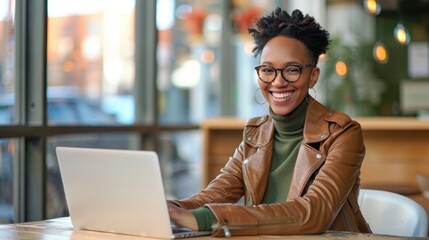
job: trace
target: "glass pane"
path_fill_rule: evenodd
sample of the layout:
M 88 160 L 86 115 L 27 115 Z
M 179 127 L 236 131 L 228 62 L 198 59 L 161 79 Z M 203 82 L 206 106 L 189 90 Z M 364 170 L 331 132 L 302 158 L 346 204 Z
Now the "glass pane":
M 118 149 L 136 149 L 134 143 L 136 142 L 137 136 L 133 134 L 83 134 L 79 135 L 56 136 L 48 138 L 47 155 L 47 164 L 46 199 L 45 205 L 46 207 L 46 214 L 47 218 L 53 218 L 57 217 L 68 216 L 68 211 L 58 165 L 55 149 L 58 146 L 101 148 Z
M 219 57 L 222 20 L 221 11 L 222 1 L 211 1 L 157 0 L 157 14 L 158 44 L 157 48 L 158 74 L 157 84 L 160 97 L 159 106 L 160 117 L 159 121 L 165 123 L 195 123 L 208 116 L 217 116 L 219 110 L 217 104 L 218 100 L 219 70 Z
M 15 92 L 15 33 L 14 18 L 15 0 L 0 0 L 0 125 L 7 125 L 15 122 L 13 107 L 15 103 L 14 90 Z
M 16 157 L 15 151 L 14 150 L 17 142 L 13 139 L 8 139 L 0 138 L 0 224 L 5 223 L 10 223 L 14 222 L 15 218 L 15 213 L 13 203 L 13 196 L 14 174 L 13 170 L 14 166 L 13 162 Z
M 49 117 L 48 122 L 52 125 L 56 125 L 60 124 L 65 125 L 80 125 L 78 124 L 87 125 L 113 125 L 118 124 L 118 122 L 114 115 L 107 112 L 97 103 L 79 94 L 77 89 L 73 89 L 61 87 L 55 87 L 48 90 L 47 112 Z
M 202 139 L 201 132 L 197 130 L 198 131 L 191 131 L 171 133 L 162 132 L 159 142 L 159 155 L 166 193 L 170 199 L 188 197 L 197 192 L 201 188 L 202 166 Z
M 49 124 L 132 124 L 134 120 L 134 102 L 133 91 L 135 74 L 134 67 L 134 26 L 135 0 L 98 0 L 88 1 L 50 0 L 48 4 L 47 68 L 48 88 L 48 114 Z
M 157 50 L 158 72 L 157 84 L 160 97 L 159 106 L 160 122 L 173 124 L 184 123 L 197 123 L 208 117 L 215 117 L 220 115 L 220 101 L 225 93 L 220 91 L 221 81 L 233 81 L 236 89 L 233 98 L 238 103 L 230 102 L 238 106 L 235 115 L 241 117 L 249 117 L 266 113 L 266 107 L 258 104 L 255 100 L 255 92 L 258 87 L 257 78 L 253 69 L 257 64 L 258 60 L 252 55 L 253 42 L 248 33 L 248 28 L 253 25 L 253 20 L 271 11 L 280 3 L 276 0 L 247 0 L 233 1 L 229 10 L 230 19 L 224 18 L 222 14 L 222 5 L 228 2 L 205 0 L 201 1 L 179 0 L 157 0 L 157 16 L 158 42 Z M 220 69 L 220 54 L 223 47 L 234 51 L 232 63 L 235 74 L 231 79 L 221 79 L 221 73 L 226 69 Z M 232 38 L 222 43 L 222 27 L 232 25 Z

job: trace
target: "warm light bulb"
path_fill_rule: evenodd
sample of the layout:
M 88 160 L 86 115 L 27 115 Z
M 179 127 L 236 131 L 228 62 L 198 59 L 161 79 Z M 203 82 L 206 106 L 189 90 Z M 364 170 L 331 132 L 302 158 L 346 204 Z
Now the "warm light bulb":
M 338 61 L 336 64 L 336 72 L 340 77 L 344 77 L 347 73 L 347 67 L 346 63 L 342 61 Z
M 364 0 L 364 7 L 367 12 L 373 15 L 377 15 L 379 14 L 381 10 L 380 6 L 376 0 Z
M 408 31 L 405 27 L 404 25 L 399 23 L 395 28 L 394 31 L 394 36 L 397 42 L 403 45 L 408 45 L 411 39 L 410 35 Z
M 379 42 L 378 42 L 374 45 L 373 52 L 373 57 L 379 62 L 385 64 L 383 63 L 387 63 L 388 59 L 388 54 L 386 49 L 383 43 Z
M 202 62 L 206 63 L 204 64 L 209 64 L 213 63 L 215 59 L 215 55 L 213 51 L 209 49 L 206 50 L 201 53 L 201 58 Z

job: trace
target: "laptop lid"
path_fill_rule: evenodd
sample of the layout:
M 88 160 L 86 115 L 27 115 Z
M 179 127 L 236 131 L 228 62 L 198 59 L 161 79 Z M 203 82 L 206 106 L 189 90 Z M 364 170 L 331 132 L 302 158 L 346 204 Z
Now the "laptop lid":
M 72 224 L 76 228 L 134 235 L 163 238 L 189 237 L 194 235 L 189 233 L 174 235 L 171 227 L 157 153 L 150 151 L 143 151 L 62 147 L 57 147 L 56 150 L 67 203 Z M 200 234 L 208 235 L 209 231 Z

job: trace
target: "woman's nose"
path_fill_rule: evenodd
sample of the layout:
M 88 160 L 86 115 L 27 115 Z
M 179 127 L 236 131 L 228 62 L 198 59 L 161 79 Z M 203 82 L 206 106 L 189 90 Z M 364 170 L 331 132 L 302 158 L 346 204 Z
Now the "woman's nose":
M 280 69 L 276 69 L 276 76 L 274 80 L 272 82 L 273 85 L 281 85 L 288 84 L 288 83 L 283 77 L 281 73 L 282 70 Z

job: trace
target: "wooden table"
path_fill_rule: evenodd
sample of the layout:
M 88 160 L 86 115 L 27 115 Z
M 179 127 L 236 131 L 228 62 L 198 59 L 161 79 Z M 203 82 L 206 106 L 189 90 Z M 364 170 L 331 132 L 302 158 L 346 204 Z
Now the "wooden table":
M 128 235 L 116 234 L 84 230 L 78 229 L 74 229 L 71 224 L 70 220 L 67 216 L 66 218 L 58 218 L 49 220 L 34 222 L 0 225 L 0 240 L 50 240 L 132 240 L 136 240 L 155 239 Z M 256 236 L 232 237 L 232 239 L 242 240 L 246 239 L 251 240 L 278 239 L 331 239 L 372 239 L 376 240 L 381 239 L 405 239 L 407 238 L 369 234 L 363 234 L 344 232 L 329 232 L 321 235 L 304 235 L 282 236 Z M 197 240 L 218 240 L 224 238 L 216 238 L 208 236 L 204 237 L 191 238 Z

